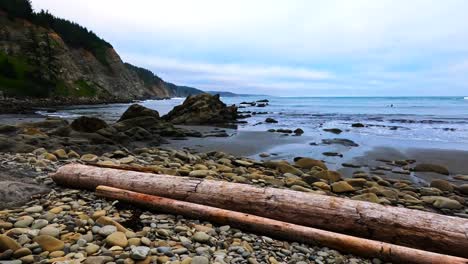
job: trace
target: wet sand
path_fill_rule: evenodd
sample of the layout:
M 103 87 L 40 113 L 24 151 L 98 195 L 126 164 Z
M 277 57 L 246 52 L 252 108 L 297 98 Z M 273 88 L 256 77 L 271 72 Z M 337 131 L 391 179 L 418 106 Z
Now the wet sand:
M 186 140 L 171 140 L 167 147 L 178 149 L 184 148 L 199 152 L 222 151 L 237 156 L 256 156 L 258 159 L 258 154 L 269 150 L 274 147 L 290 144 L 307 144 L 308 138 L 296 136 L 284 136 L 280 134 L 260 131 L 237 131 L 233 129 L 228 129 L 218 128 L 226 131 L 231 136 L 227 137 L 217 137 L 195 138 L 190 138 Z M 208 127 L 190 126 L 189 128 L 195 129 L 202 132 L 206 132 L 213 131 L 214 127 Z
M 38 114 L 0 114 L 0 125 L 16 125 L 21 123 L 30 122 L 36 122 L 43 121 L 46 117 L 42 115 Z

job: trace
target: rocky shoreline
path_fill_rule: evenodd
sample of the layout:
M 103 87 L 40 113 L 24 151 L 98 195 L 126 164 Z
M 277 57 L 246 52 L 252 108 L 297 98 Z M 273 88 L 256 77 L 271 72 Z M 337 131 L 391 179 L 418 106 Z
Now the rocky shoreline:
M 468 175 L 458 175 L 454 177 L 459 181 L 456 185 L 444 179 L 435 179 L 428 185 L 417 184 L 409 178 L 412 173 L 437 173 L 444 176 L 450 173 L 447 167 L 406 159 L 379 159 L 376 166 L 366 171 L 354 164 L 341 164 L 351 171 L 351 178 L 331 169 L 323 161 L 306 157 L 297 157 L 292 160 L 268 160 L 270 153 L 262 153 L 263 161 L 216 151 L 202 153 L 183 149 L 177 150 L 161 146 L 166 138 L 184 138 L 204 135 L 199 132 L 177 127 L 170 123 L 172 119 L 190 124 L 191 116 L 199 109 L 211 109 L 210 113 L 232 113 L 221 104 L 216 109 L 207 108 L 212 98 L 203 96 L 202 103 L 190 104 L 191 111 L 178 110 L 176 114 L 162 119 L 156 111 L 136 106 L 131 106 L 116 124 L 108 124 L 99 119 L 84 117 L 69 123 L 59 119 L 49 119 L 40 123 L 12 126 L 0 126 L 0 196 L 3 202 L 0 218 L 0 263 L 187 263 L 201 264 L 213 263 L 384 263 L 378 259 L 365 259 L 317 245 L 307 245 L 292 241 L 282 241 L 230 227 L 169 214 L 164 214 L 96 197 L 93 192 L 66 189 L 55 185 L 49 175 L 60 166 L 70 163 L 143 167 L 153 172 L 181 177 L 195 177 L 255 185 L 261 187 L 285 188 L 297 191 L 333 196 L 468 218 Z M 398 179 L 387 177 L 387 171 L 402 175 Z M 232 114 L 226 114 L 225 121 L 232 120 Z M 210 119 L 212 115 L 206 114 L 204 119 Z M 195 114 L 199 123 L 201 115 Z
M 139 100 L 143 100 L 146 98 L 136 99 L 132 99 L 108 98 L 104 99 L 92 98 L 81 98 L 62 97 L 58 98 L 0 98 L 0 114 L 33 114 L 39 110 L 54 111 L 58 108 L 65 106 L 76 105 L 93 105 L 102 104 L 125 103 L 131 103 Z

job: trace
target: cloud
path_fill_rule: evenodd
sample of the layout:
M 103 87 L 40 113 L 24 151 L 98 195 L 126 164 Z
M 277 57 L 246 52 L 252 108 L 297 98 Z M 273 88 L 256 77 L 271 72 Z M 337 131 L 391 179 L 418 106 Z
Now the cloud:
M 468 58 L 468 32 L 466 14 L 468 2 L 463 0 L 430 1 L 422 0 L 405 1 L 401 0 L 325 0 L 321 1 L 297 0 L 286 1 L 248 0 L 229 1 L 209 0 L 188 1 L 136 0 L 130 2 L 126 0 L 71 0 L 67 1 L 45 0 L 33 0 L 34 9 L 44 8 L 59 16 L 70 19 L 88 27 L 113 44 L 124 60 L 145 66 L 170 81 L 206 88 L 222 84 L 225 89 L 242 89 L 252 91 L 270 88 L 275 93 L 326 93 L 327 86 L 334 93 L 348 94 L 353 89 L 362 94 L 390 94 L 415 95 L 425 93 L 463 93 L 468 87 L 468 76 L 462 74 L 464 66 L 455 66 Z

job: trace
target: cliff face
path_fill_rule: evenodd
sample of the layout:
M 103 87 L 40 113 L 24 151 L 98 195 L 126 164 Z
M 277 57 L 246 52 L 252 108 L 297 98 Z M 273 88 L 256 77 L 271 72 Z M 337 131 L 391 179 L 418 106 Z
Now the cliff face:
M 90 100 L 127 100 L 160 97 L 172 97 L 180 95 L 172 89 L 168 89 L 165 82 L 158 77 L 151 81 L 145 81 L 136 70 L 124 64 L 118 54 L 110 45 L 102 50 L 98 59 L 92 52 L 81 48 L 74 48 L 67 45 L 59 35 L 50 29 L 35 25 L 24 19 L 14 19 L 8 18 L 7 14 L 0 11 L 0 90 L 5 96 L 56 97 L 63 97 L 86 98 Z

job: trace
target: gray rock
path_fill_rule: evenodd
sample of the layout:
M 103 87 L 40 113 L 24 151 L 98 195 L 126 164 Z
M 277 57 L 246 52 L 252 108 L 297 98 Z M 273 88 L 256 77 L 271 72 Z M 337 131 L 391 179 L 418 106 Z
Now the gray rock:
M 13 181 L 0 181 L 0 201 L 3 201 L 0 205 L 0 209 L 6 208 L 8 207 L 20 205 L 29 201 L 32 196 L 49 192 L 50 190 L 49 188 L 36 184 L 30 184 L 21 182 Z
M 48 225 L 48 221 L 44 219 L 38 219 L 36 220 L 32 223 L 32 224 L 31 228 L 34 229 L 40 229 Z
M 207 257 L 203 256 L 196 256 L 192 258 L 192 262 L 190 263 L 195 264 L 209 264 L 209 259 Z
M 148 255 L 150 251 L 150 248 L 145 246 L 137 246 L 139 247 L 134 247 L 131 249 L 130 256 L 133 259 L 137 260 L 141 260 L 145 259 Z
M 108 237 L 107 236 L 117 231 L 117 228 L 115 226 L 111 225 L 107 225 L 102 227 L 98 231 L 100 235 Z
M 58 237 L 60 233 L 60 230 L 58 228 L 51 226 L 47 226 L 43 228 L 42 228 L 39 233 L 41 235 L 48 235 L 54 237 Z
M 31 206 L 33 207 L 26 208 L 24 211 L 28 213 L 39 213 L 43 211 L 43 207 L 41 206 Z

